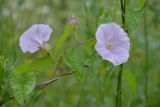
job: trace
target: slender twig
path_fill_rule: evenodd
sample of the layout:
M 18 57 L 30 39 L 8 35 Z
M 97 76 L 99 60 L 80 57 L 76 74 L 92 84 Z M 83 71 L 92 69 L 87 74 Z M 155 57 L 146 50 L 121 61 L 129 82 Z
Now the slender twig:
M 95 38 L 92 38 L 92 39 L 82 42 L 79 43 L 72 48 L 74 48 L 78 47 L 82 45 L 84 45 L 90 42 L 95 40 Z
M 39 89 L 44 88 L 50 84 L 58 80 L 60 78 L 58 77 L 54 78 L 53 78 L 43 83 L 36 85 L 36 89 L 37 88 Z
M 74 39 L 77 44 L 79 44 L 80 43 L 77 36 L 76 32 L 74 32 Z
M 149 0 L 146 0 L 142 8 L 141 9 L 142 12 L 147 5 Z
M 116 107 L 122 107 L 122 92 L 121 88 L 122 84 L 122 78 L 123 68 L 123 64 L 120 65 L 120 70 L 118 75 L 117 84 L 116 97 Z M 126 31 L 128 30 L 124 27 L 126 27 L 125 20 L 125 16 L 126 2 L 125 0 L 120 0 L 121 8 L 121 13 L 122 19 L 123 27 L 125 30 Z
M 45 82 L 39 84 L 35 87 L 39 89 L 47 87 L 48 85 L 56 81 L 62 77 L 64 76 L 73 74 L 75 72 L 71 72 L 67 73 L 64 73 L 60 75 L 49 80 Z
M 60 66 L 62 58 L 62 56 L 60 56 L 60 58 L 58 59 L 54 72 L 55 70 L 55 74 L 57 72 Z

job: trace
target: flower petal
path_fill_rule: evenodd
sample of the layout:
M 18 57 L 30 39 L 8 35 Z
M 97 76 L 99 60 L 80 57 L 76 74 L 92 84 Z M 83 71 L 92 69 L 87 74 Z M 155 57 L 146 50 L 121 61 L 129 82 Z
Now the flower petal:
M 103 44 L 97 43 L 96 42 L 95 48 L 97 52 L 101 55 L 102 59 L 107 60 L 111 62 L 113 62 L 113 57 L 114 57 L 110 51 L 105 48 Z
M 112 51 L 111 52 L 114 57 L 113 58 L 112 64 L 113 63 L 115 65 L 119 65 L 125 62 L 127 62 L 127 61 L 129 57 L 129 51 L 127 49 L 120 47 L 116 47 L 112 48 Z
M 31 27 L 36 36 L 34 37 L 39 36 L 37 37 L 41 40 L 40 41 L 44 42 L 45 41 L 46 43 L 49 39 L 52 32 L 52 30 L 48 25 L 42 24 L 34 24 L 36 25 L 32 25 L 32 27 Z
M 33 53 L 37 51 L 41 45 L 33 40 L 34 39 L 31 39 L 25 36 L 22 36 L 20 39 L 20 46 L 22 50 L 24 53 L 28 52 Z
M 106 24 L 103 24 L 99 26 L 97 30 L 96 35 L 97 42 L 99 42 L 103 43 L 107 42 L 113 37 L 113 33 L 111 28 Z M 106 35 L 110 35 L 111 36 L 106 36 Z M 107 29 L 109 30 L 106 30 Z

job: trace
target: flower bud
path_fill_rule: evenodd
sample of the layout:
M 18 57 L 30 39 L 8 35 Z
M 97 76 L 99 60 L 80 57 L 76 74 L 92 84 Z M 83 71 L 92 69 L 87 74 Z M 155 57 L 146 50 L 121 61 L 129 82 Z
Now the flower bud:
M 51 50 L 51 46 L 47 43 L 44 42 L 42 46 L 43 49 L 48 52 Z
M 69 24 L 78 25 L 78 22 L 74 15 L 68 20 Z

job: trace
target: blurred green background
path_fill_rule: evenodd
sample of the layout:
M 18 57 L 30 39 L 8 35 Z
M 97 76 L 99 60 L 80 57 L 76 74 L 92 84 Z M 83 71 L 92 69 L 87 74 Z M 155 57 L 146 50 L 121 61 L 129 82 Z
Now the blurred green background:
M 0 55 L 5 57 L 10 65 L 14 64 L 18 58 L 28 56 L 23 54 L 19 46 L 19 38 L 22 34 L 25 31 L 33 24 L 43 23 L 44 24 L 48 24 L 53 30 L 52 36 L 49 43 L 53 48 L 54 53 L 54 45 L 56 45 L 54 41 L 63 33 L 64 27 L 68 22 L 69 19 L 74 15 L 78 22 L 77 27 L 72 35 L 66 43 L 66 49 L 74 47 L 76 43 L 74 39 L 74 35 L 82 42 L 89 40 L 95 37 L 96 28 L 102 23 L 115 22 L 122 25 L 121 18 L 121 13 L 119 0 L 0 0 Z M 160 105 L 160 30 L 160 0 L 149 0 L 147 5 L 145 6 L 145 10 L 141 10 L 145 4 L 145 0 L 127 0 L 126 13 L 126 18 L 128 30 L 128 36 L 130 37 L 131 45 L 130 57 L 128 62 L 124 64 L 122 92 L 123 107 L 145 107 L 145 97 L 144 93 L 145 87 L 145 76 L 146 72 L 145 61 L 145 36 L 148 35 L 148 63 L 147 67 L 148 73 L 148 99 L 147 101 L 148 107 L 159 107 Z M 114 107 L 115 103 L 116 87 L 117 83 L 118 67 L 109 68 L 110 63 L 102 62 L 98 54 L 95 53 L 94 46 L 87 48 L 84 46 L 80 46 L 73 50 L 76 57 L 70 56 L 72 60 L 80 59 L 80 65 L 85 65 L 89 66 L 71 76 L 67 76 L 55 82 L 49 86 L 37 92 L 36 96 L 31 98 L 31 103 L 26 107 Z M 46 70 L 41 72 L 35 71 L 39 76 L 38 81 L 45 79 L 50 78 L 53 73 Z M 4 107 L 19 107 L 19 106 L 14 99 L 5 103 Z M 65 71 L 70 71 L 70 69 L 62 64 L 61 68 Z

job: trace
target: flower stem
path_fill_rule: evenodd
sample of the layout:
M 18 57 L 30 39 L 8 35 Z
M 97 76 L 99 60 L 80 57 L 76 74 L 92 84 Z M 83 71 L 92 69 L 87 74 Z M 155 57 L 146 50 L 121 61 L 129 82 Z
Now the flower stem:
M 121 107 L 122 105 L 122 100 L 121 95 L 122 93 L 121 88 L 122 80 L 122 76 L 123 64 L 121 64 L 120 67 L 120 71 L 119 71 L 117 83 L 119 84 L 117 84 L 117 88 L 116 92 L 117 90 L 116 99 L 116 107 Z
M 125 4 L 125 0 L 120 0 L 121 8 L 121 13 L 123 26 L 124 28 L 125 22 L 125 6 L 126 8 Z
M 121 63 L 120 68 L 118 76 L 117 83 L 116 97 L 116 107 L 122 107 L 122 89 L 121 91 L 122 83 L 122 77 L 123 67 L 123 63 L 122 65 Z M 125 1 L 127 0 L 120 0 L 121 7 L 121 11 L 122 19 L 123 28 L 127 31 L 125 28 L 125 24 L 126 26 L 125 21 L 125 12 L 126 4 L 125 6 L 126 2 Z

